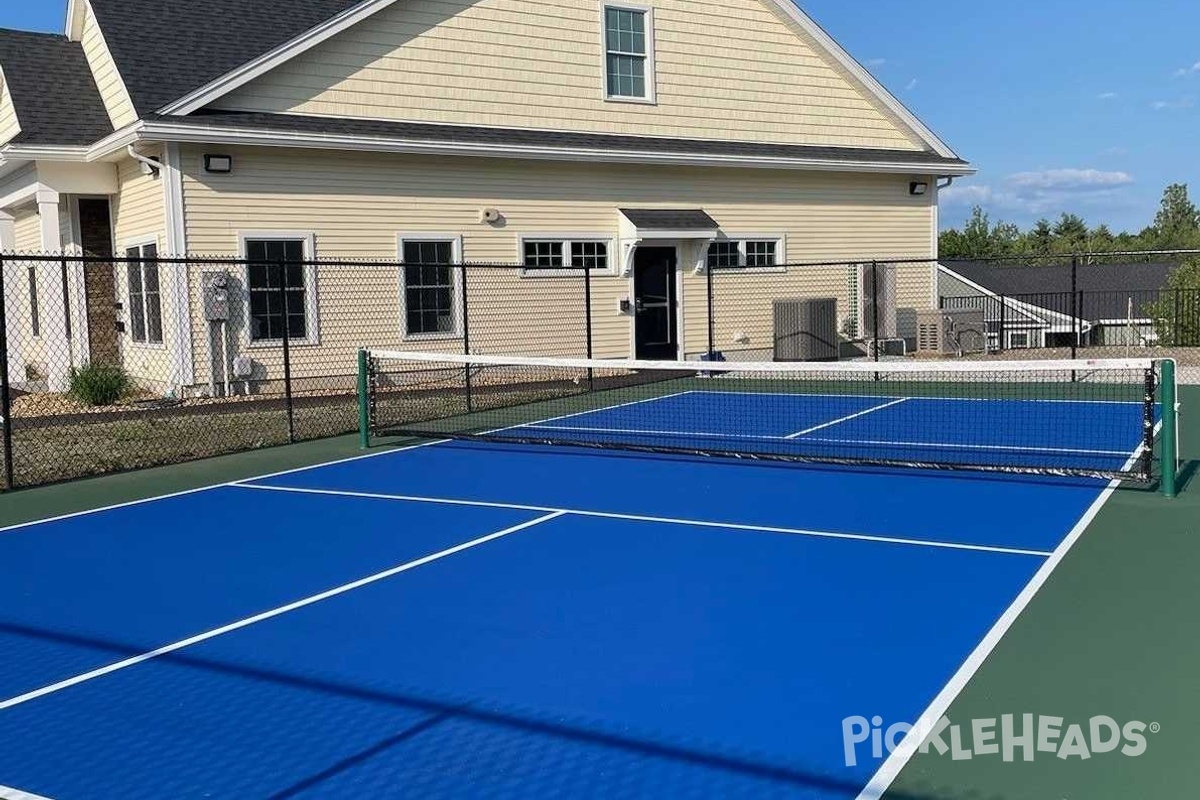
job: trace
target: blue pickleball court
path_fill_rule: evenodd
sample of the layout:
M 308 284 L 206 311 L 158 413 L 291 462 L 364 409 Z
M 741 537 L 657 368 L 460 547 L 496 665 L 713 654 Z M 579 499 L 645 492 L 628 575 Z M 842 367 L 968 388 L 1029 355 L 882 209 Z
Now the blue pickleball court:
M 842 721 L 855 715 L 911 723 L 947 704 L 1080 532 L 1112 486 L 1104 480 L 785 464 L 501 443 L 446 441 L 372 452 L 365 457 L 10 529 L 0 533 L 0 785 L 39 798 L 495 798 L 736 797 L 853 800 L 885 763 L 861 745 L 848 767 Z M 972 452 L 1109 462 L 1117 470 L 1138 448 L 1139 404 L 921 398 L 746 396 L 744 414 L 730 415 L 719 392 L 689 391 L 521 426 L 579 438 L 625 430 L 635 444 L 684 437 L 769 442 L 772 447 L 815 438 L 854 453 Z M 1015 428 L 1005 422 L 1017 414 L 1038 417 L 1040 425 Z M 952 413 L 962 426 L 936 426 Z M 1133 431 L 1118 442 L 1104 431 Z M 663 419 L 688 427 L 662 430 Z

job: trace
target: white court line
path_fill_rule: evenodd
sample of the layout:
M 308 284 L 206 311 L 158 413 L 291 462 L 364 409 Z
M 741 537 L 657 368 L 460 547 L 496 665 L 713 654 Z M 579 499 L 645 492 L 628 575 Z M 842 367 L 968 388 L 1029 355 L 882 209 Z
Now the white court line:
M 386 579 L 458 553 L 564 516 L 565 512 L 552 512 L 536 518 L 440 551 L 372 575 L 238 621 L 73 677 L 1 702 L 1 711 L 113 673 L 291 612 Z
M 911 400 L 923 400 L 980 403 L 1008 402 L 1031 403 L 1056 403 L 1079 404 L 1123 405 L 1143 406 L 1143 401 L 1118 401 L 1077 399 L 999 398 L 926 396 L 918 395 L 905 398 Z M 701 389 L 690 391 L 696 394 L 736 395 L 740 396 L 755 395 L 778 397 L 836 397 L 858 399 L 897 399 L 892 396 L 879 394 L 845 394 L 836 392 L 816 393 L 764 392 L 754 390 L 736 391 L 708 390 Z M 1128 384 L 1114 384 L 1121 386 Z
M 50 800 L 50 798 L 5 786 L 0 786 L 0 800 Z
M 1047 551 L 914 539 L 791 528 L 642 515 L 509 503 L 377 493 L 277 486 L 243 483 L 237 484 L 236 488 L 289 493 L 459 506 L 490 508 L 536 512 L 553 512 L 564 515 L 638 522 L 792 535 L 816 538 L 848 540 L 921 547 L 1026 556 L 1047 557 L 1052 554 Z
M 931 449 L 937 448 L 1016 452 L 1075 454 L 1084 455 L 1101 455 L 1127 457 L 1128 451 L 1027 446 L 983 444 L 949 443 L 902 441 L 817 438 L 805 438 L 804 441 L 852 446 L 878 446 L 913 447 Z
M 811 433 L 853 420 L 900 404 L 905 402 L 910 398 L 901 398 L 818 425 L 811 427 L 789 435 L 783 438 L 789 440 L 793 440 Z
M 519 428 L 537 426 L 546 423 L 575 418 L 587 415 L 611 411 L 616 409 L 665 400 L 694 393 L 690 390 L 670 394 L 621 403 L 613 405 L 549 418 L 500 428 L 485 432 L 485 435 Z
M 0 534 L 31 527 L 100 513 L 214 490 L 235 485 L 239 481 L 230 481 L 159 495 L 99 507 L 0 527 Z M 291 469 L 240 479 L 245 481 L 264 480 L 326 467 L 378 457 L 444 443 L 449 440 L 441 439 L 378 451 Z
M 961 693 L 1015 622 L 1081 537 L 1120 485 L 1121 480 L 1112 480 L 1084 513 L 1065 538 L 1039 569 L 917 721 L 912 731 L 887 758 L 864 789 L 856 800 L 880 800 L 915 754 L 921 743 L 921 732 L 931 731 Z M 1140 444 L 1125 462 L 1124 469 L 1129 470 L 1145 449 Z M 1155 429 L 1156 437 L 1161 427 L 1161 421 Z

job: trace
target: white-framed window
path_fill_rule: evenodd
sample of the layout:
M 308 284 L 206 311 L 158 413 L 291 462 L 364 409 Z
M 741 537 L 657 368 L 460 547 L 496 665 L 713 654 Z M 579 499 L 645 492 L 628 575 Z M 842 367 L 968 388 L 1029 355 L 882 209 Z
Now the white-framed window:
M 709 244 L 707 255 L 707 268 L 712 269 L 782 269 L 785 250 L 783 237 L 748 237 L 736 239 L 718 239 Z
M 602 9 L 602 25 L 605 55 L 605 98 L 612 100 L 654 102 L 654 54 L 653 9 L 647 6 L 616 4 L 603 4 Z
M 126 263 L 126 282 L 129 317 L 129 334 L 132 341 L 141 344 L 162 344 L 163 340 L 160 276 L 159 265 L 153 259 L 157 258 L 157 243 L 151 242 L 128 246 L 125 251 L 126 259 L 144 259 L 140 261 L 130 261 Z
M 401 263 L 401 305 L 402 331 L 405 339 L 427 339 L 456 338 L 461 335 L 461 270 L 455 267 L 461 260 L 461 237 L 435 234 L 400 234 L 398 244 Z
M 1011 331 L 1007 333 L 1007 345 L 1008 349 L 1027 349 L 1031 347 L 1031 334 L 1027 331 Z
M 594 273 L 611 274 L 617 257 L 610 238 L 598 236 L 572 236 L 565 238 L 534 236 L 520 238 L 520 254 L 524 275 L 578 275 L 585 269 Z
M 247 337 L 251 345 L 281 342 L 286 331 L 290 343 L 315 344 L 319 341 L 317 310 L 317 270 L 314 262 L 314 236 L 308 233 L 270 232 L 247 232 L 240 234 L 241 255 L 248 262 L 245 268 L 245 295 L 247 314 Z

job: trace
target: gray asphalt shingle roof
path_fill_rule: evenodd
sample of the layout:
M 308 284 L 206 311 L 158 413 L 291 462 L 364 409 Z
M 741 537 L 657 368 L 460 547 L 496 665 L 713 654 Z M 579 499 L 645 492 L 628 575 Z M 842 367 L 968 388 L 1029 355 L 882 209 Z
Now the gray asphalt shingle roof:
M 910 164 L 915 165 L 965 165 L 965 161 L 922 151 L 867 149 L 649 137 L 397 122 L 361 119 L 331 118 L 281 114 L 206 111 L 183 117 L 157 116 L 155 121 L 205 125 L 223 129 L 238 128 L 284 132 L 363 136 L 402 141 L 439 141 L 469 144 L 497 144 L 577 148 L 671 154 L 718 155 Z
M 718 230 L 719 224 L 702 209 L 627 209 L 623 208 L 619 211 L 632 223 L 639 228 L 663 230 Z
M 0 29 L 0 61 L 22 130 L 12 143 L 69 146 L 89 145 L 114 131 L 91 73 L 81 45 L 59 35 Z
M 1177 266 L 1169 263 L 1087 264 L 1078 267 L 1075 287 L 1080 296 L 1075 302 L 1071 300 L 1072 281 L 1070 264 L 1036 266 L 943 260 L 943 266 L 996 294 L 1017 299 L 1036 306 L 1068 314 L 1078 307 L 1080 317 L 1090 320 L 1123 319 L 1129 314 L 1131 300 L 1136 316 L 1146 304 L 1157 299 L 1161 290 L 1167 288 L 1169 277 Z
M 237 0 L 91 0 L 104 37 L 137 111 L 144 117 L 345 11 L 360 4 L 364 0 L 287 0 L 283 2 Z

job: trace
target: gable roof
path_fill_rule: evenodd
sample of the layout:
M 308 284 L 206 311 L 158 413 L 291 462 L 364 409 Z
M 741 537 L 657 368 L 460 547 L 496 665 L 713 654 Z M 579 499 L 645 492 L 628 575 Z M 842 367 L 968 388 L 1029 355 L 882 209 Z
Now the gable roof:
M 139 115 L 145 117 L 178 99 L 360 5 L 362 0 L 141 0 L 89 0 L 113 58 Z
M 251 4 L 240 0 L 204 0 L 200 2 L 165 2 L 161 0 L 90 0 L 115 60 L 141 117 L 153 112 L 188 115 L 208 105 L 265 72 L 301 54 L 365 18 L 394 4 L 398 0 L 257 0 Z M 791 0 L 761 0 L 781 14 L 801 34 L 807 36 L 904 127 L 909 128 L 929 151 L 945 158 L 957 158 L 955 152 L 881 84 L 834 39 Z M 163 64 L 157 56 L 170 51 L 170 63 Z M 147 49 L 145 42 L 158 43 Z
M 1139 316 L 1145 305 L 1158 299 L 1160 292 L 1167 288 L 1169 277 L 1178 265 L 1168 263 L 1088 264 L 1078 266 L 1075 287 L 1081 298 L 1072 304 L 1072 266 L 1068 264 L 1033 266 L 945 260 L 940 263 L 943 268 L 972 282 L 997 295 L 1012 297 L 1035 306 L 1067 315 L 1077 307 L 1080 317 L 1092 321 L 1127 318 L 1132 300 L 1135 316 Z
M 21 128 L 11 143 L 68 146 L 88 145 L 112 133 L 113 129 L 88 64 L 81 44 L 59 35 L 0 29 L 0 63 Z

